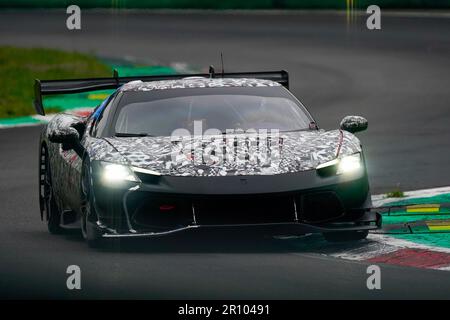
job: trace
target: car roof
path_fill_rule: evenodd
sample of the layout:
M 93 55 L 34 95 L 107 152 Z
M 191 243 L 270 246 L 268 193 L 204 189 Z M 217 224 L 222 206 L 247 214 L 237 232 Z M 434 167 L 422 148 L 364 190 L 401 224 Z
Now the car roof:
M 167 80 L 144 82 L 139 80 L 128 82 L 118 89 L 125 92 L 130 91 L 141 91 L 164 90 L 172 89 L 193 88 L 206 88 L 229 87 L 274 87 L 281 86 L 280 83 L 269 80 L 249 78 L 215 78 L 193 77 L 182 78 L 184 79 L 172 80 Z

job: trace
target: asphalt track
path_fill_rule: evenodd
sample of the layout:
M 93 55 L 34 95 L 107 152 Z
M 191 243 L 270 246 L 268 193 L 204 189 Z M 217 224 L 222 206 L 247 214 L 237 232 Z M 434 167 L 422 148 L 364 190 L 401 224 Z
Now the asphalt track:
M 399 184 L 404 190 L 448 185 L 450 152 L 449 72 L 450 60 L 450 18 L 383 16 L 381 31 L 372 32 L 365 29 L 363 18 L 347 28 L 344 15 L 300 13 L 281 14 L 253 13 L 246 15 L 241 14 L 119 13 L 113 10 L 106 12 L 83 12 L 81 31 L 67 31 L 64 11 L 42 12 L 0 12 L 0 44 L 53 47 L 94 53 L 119 59 L 128 56 L 161 63 L 183 62 L 200 67 L 219 63 L 219 51 L 224 52 L 226 70 L 287 69 L 290 73 L 292 90 L 309 108 L 323 128 L 335 128 L 345 114 L 359 114 L 368 117 L 370 130 L 359 135 L 365 146 L 371 182 L 374 192 L 384 192 Z M 382 265 L 382 291 L 371 291 L 366 288 L 366 264 L 339 260 L 304 252 L 278 241 L 259 238 L 243 239 L 232 234 L 191 234 L 153 241 L 127 242 L 121 250 L 88 250 L 77 232 L 62 236 L 50 236 L 38 217 L 37 188 L 37 143 L 39 126 L 0 130 L 0 298 L 272 298 L 276 299 L 291 298 L 450 298 L 450 277 L 448 272 Z M 66 290 L 66 267 L 72 264 L 80 265 L 82 272 L 82 291 Z

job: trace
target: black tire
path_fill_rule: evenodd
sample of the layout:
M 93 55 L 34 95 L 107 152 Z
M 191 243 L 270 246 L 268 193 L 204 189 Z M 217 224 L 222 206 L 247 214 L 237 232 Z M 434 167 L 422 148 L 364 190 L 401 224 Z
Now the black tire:
M 60 226 L 61 217 L 61 213 L 56 202 L 54 194 L 53 189 L 51 174 L 51 169 L 48 157 L 48 153 L 46 147 L 42 145 L 40 154 L 39 179 L 39 192 L 40 202 L 41 216 L 46 219 L 48 231 L 52 234 L 60 234 L 64 232 L 64 229 Z
M 94 248 L 98 248 L 103 246 L 104 242 L 101 234 L 96 227 L 93 221 L 97 219 L 97 214 L 93 205 L 92 181 L 91 176 L 91 169 L 89 160 L 86 158 L 83 163 L 82 175 L 81 184 L 82 203 L 81 228 L 82 235 L 89 247 Z
M 330 242 L 344 242 L 357 241 L 361 240 L 366 239 L 368 235 L 368 231 L 366 230 L 362 230 L 358 231 L 352 231 L 332 232 L 324 233 L 323 235 L 326 240 Z

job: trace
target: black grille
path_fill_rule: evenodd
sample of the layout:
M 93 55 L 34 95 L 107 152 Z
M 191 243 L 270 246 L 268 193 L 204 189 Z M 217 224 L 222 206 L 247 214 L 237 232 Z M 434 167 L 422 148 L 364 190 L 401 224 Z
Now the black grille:
M 300 197 L 301 205 L 301 220 L 305 222 L 316 223 L 328 221 L 336 219 L 344 215 L 344 209 L 341 202 L 337 196 L 334 192 L 319 192 L 317 193 L 307 194 Z
M 130 195 L 127 201 L 127 207 L 133 226 L 138 229 L 168 230 L 193 224 L 195 210 L 195 219 L 198 225 L 226 225 L 294 222 L 297 216 L 299 222 L 318 223 L 335 220 L 344 215 L 344 209 L 340 200 L 334 192 L 318 192 L 300 195 L 264 196 L 225 196 L 191 197 L 169 196 L 157 195 L 147 192 L 137 192 Z
M 174 197 L 161 197 L 149 196 L 149 193 L 145 192 L 141 192 L 130 197 L 127 202 L 127 206 L 132 224 L 138 229 L 143 228 L 166 230 L 177 228 L 192 224 L 193 220 L 192 209 L 190 201 Z
M 197 223 L 206 225 L 217 224 L 241 224 L 264 223 L 291 222 L 295 221 L 294 197 L 272 197 L 255 196 L 251 197 L 213 197 L 199 201 L 194 201 L 195 210 Z

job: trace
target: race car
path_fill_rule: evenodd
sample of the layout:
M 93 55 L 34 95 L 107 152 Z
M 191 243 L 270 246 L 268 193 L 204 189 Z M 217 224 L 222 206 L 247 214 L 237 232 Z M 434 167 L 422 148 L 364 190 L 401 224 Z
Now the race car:
M 51 233 L 58 233 L 78 225 L 89 246 L 96 247 L 107 242 L 107 238 L 154 237 L 201 228 L 230 229 L 243 232 L 257 231 L 269 235 L 296 235 L 308 233 L 321 233 L 330 241 L 366 239 L 369 230 L 379 228 L 382 216 L 371 210 L 371 197 L 361 141 L 352 133 L 367 129 L 367 120 L 358 116 L 347 116 L 340 122 L 340 129 L 328 131 L 320 129 L 306 108 L 289 90 L 289 80 L 287 71 L 224 73 L 211 71 L 204 74 L 121 77 L 115 72 L 112 78 L 35 81 L 35 106 L 37 113 L 44 115 L 42 95 L 75 93 L 114 88 L 113 93 L 87 116 L 58 113 L 43 127 L 39 142 L 39 194 L 41 219 L 45 220 Z

